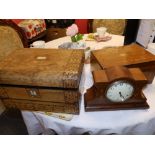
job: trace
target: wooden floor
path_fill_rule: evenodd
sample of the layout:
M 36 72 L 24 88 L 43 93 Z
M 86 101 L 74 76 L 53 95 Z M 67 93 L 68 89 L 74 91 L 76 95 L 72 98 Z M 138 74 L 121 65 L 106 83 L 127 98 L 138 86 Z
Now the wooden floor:
M 11 109 L 9 110 L 5 110 L 0 116 L 0 135 L 27 135 L 28 133 L 22 117 L 20 111 Z

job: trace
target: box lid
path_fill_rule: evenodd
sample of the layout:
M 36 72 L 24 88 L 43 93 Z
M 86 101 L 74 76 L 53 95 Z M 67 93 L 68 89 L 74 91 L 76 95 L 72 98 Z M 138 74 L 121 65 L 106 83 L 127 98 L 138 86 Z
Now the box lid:
M 120 65 L 126 66 L 130 66 L 138 64 L 139 67 L 144 64 L 150 62 L 155 62 L 155 56 L 146 50 L 142 47 L 136 44 L 130 44 L 132 45 L 128 45 L 119 47 L 106 48 L 101 50 L 97 50 L 92 52 L 93 57 L 95 58 L 102 68 L 106 68 L 114 66 L 122 66 Z
M 27 48 L 23 48 L 13 52 L 9 55 L 1 62 L 0 63 L 0 84 L 15 85 L 41 86 L 47 87 L 68 88 L 78 88 L 81 74 L 82 70 L 84 57 L 84 53 L 83 50 L 75 50 L 53 49 L 41 49 Z

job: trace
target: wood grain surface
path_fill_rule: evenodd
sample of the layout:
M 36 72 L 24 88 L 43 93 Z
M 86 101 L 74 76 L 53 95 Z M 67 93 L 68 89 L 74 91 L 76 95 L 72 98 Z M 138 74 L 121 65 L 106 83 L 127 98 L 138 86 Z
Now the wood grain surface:
M 63 113 L 75 114 L 79 114 L 79 105 L 77 104 L 73 105 L 67 104 L 60 104 L 56 102 L 52 102 L 38 101 L 25 100 L 11 99 L 2 99 L 3 103 L 4 103 L 5 107 L 10 108 L 16 108 L 21 110 L 38 111 L 54 112 Z
M 146 99 L 142 92 L 143 87 L 147 84 L 147 80 L 145 76 L 139 68 L 131 68 L 129 69 L 125 67 L 121 66 L 114 66 L 116 67 L 111 67 L 104 70 L 98 70 L 93 72 L 94 84 L 91 88 L 89 88 L 84 96 L 85 102 L 85 110 L 88 111 L 92 111 L 111 110 L 118 110 L 122 109 L 126 110 L 131 109 L 138 109 L 149 108 L 149 106 L 146 101 Z M 132 97 L 131 97 L 123 102 L 113 102 L 109 100 L 106 96 L 107 91 L 110 85 L 117 81 L 123 81 L 129 83 L 133 86 L 134 90 Z
M 17 108 L 21 110 L 40 111 L 58 112 L 62 113 L 66 113 L 79 114 L 79 103 L 80 99 L 79 86 L 82 70 L 84 62 L 84 50 L 75 50 L 53 49 L 46 49 L 24 48 L 15 51 L 7 56 L 4 60 L 0 62 L 0 97 L 6 107 L 11 108 Z
M 106 68 L 114 66 L 114 65 L 117 66 L 121 65 L 128 66 L 135 64 L 139 64 L 147 62 L 155 62 L 155 56 L 147 51 L 142 47 L 136 44 L 130 44 L 132 45 L 128 45 L 120 47 L 106 48 L 101 50 L 97 50 L 92 52 L 93 55 L 102 67 L 102 68 Z
M 92 52 L 92 63 L 94 63 L 98 62 L 102 69 L 108 68 L 114 66 L 125 66 L 131 68 L 139 67 L 144 73 L 151 83 L 155 75 L 155 55 L 154 55 L 150 53 L 142 47 L 136 44 L 130 44 L 132 45 L 121 46 L 123 47 L 118 47 L 106 48 L 101 50 L 97 50 Z
M 20 85 L 41 86 L 51 87 L 66 88 L 78 88 L 82 70 L 84 59 L 84 54 L 83 50 L 75 50 L 53 49 L 37 49 L 23 48 L 25 49 L 20 49 L 10 54 L 4 61 L 0 62 L 0 84 Z

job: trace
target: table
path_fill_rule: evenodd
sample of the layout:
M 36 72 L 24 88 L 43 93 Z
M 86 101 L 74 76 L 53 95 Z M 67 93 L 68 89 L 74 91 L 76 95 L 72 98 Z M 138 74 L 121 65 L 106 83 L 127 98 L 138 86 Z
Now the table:
M 106 42 L 102 42 L 90 41 L 86 41 L 87 39 L 87 35 L 88 34 L 84 35 L 83 40 L 79 41 L 82 42 L 86 43 L 86 47 L 90 47 L 93 50 L 101 49 L 105 47 L 117 46 L 121 46 L 124 45 L 124 36 L 116 35 L 111 35 L 110 33 L 110 36 L 112 36 L 112 39 Z M 63 43 L 67 42 L 71 42 L 71 38 L 69 36 L 65 36 L 67 37 L 64 37 L 50 41 L 46 43 L 45 48 L 59 48 L 57 47 Z M 106 35 L 108 35 L 107 32 Z
M 150 109 L 140 110 L 130 110 L 122 111 L 124 110 L 114 111 L 89 112 L 84 112 L 84 94 L 88 88 L 93 85 L 93 81 L 91 71 L 91 64 L 85 64 L 83 70 L 82 77 L 80 85 L 80 90 L 82 94 L 81 99 L 80 111 L 80 115 L 74 115 L 72 121 L 67 121 L 56 118 L 43 114 L 36 112 L 22 111 L 23 118 L 27 127 L 29 134 L 36 134 L 45 133 L 43 134 L 52 133 L 51 129 L 57 132 L 57 134 L 81 134 L 85 133 L 94 134 L 155 134 L 155 103 L 154 105 L 155 97 L 154 93 L 155 91 L 155 78 L 153 83 L 148 85 L 143 91 L 147 99 L 148 104 L 150 105 Z M 61 38 L 47 43 L 45 48 L 56 48 L 64 41 L 68 41 L 66 36 L 65 38 Z M 123 45 L 123 40 L 124 38 L 120 35 L 121 39 L 117 36 L 120 40 L 114 44 L 116 42 L 111 41 L 111 46 L 121 46 Z M 95 43 L 85 43 L 91 45 L 91 47 L 96 49 L 107 46 L 110 46 L 108 42 L 107 43 L 98 45 L 95 46 Z

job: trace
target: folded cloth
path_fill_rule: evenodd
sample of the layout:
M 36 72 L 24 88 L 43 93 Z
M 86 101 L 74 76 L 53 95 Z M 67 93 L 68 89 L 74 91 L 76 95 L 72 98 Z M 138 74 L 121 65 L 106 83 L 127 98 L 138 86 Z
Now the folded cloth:
M 72 119 L 74 115 L 70 114 L 59 113 L 47 112 L 39 112 L 39 113 L 43 114 L 54 117 L 68 121 L 72 120 Z

